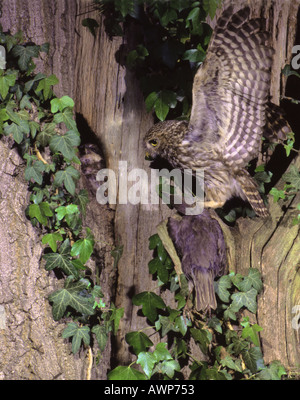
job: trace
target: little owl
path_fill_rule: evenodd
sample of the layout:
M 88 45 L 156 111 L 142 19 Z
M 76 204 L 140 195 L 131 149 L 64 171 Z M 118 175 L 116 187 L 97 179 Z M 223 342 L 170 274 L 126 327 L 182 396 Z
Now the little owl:
M 244 8 L 234 14 L 231 6 L 220 17 L 211 39 L 205 60 L 195 75 L 193 87 L 193 102 L 190 121 L 165 121 L 154 125 L 145 136 L 146 149 L 152 157 L 159 156 L 165 159 L 175 168 L 196 170 L 202 168 L 204 172 L 205 207 L 218 208 L 231 198 L 237 196 L 248 201 L 258 216 L 265 217 L 269 214 L 258 191 L 256 184 L 245 168 L 251 160 L 257 158 L 260 150 L 263 136 L 271 141 L 284 139 L 286 134 L 290 129 L 285 121 L 279 108 L 268 101 L 273 51 L 270 45 L 270 34 L 265 31 L 265 20 L 261 18 L 250 19 L 249 7 Z

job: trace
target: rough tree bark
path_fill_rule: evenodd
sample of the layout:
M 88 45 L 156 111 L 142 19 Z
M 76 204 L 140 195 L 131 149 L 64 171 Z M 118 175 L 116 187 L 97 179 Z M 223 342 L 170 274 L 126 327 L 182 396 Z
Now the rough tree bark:
M 21 28 L 28 39 L 40 44 L 50 41 L 51 47 L 50 55 L 37 66 L 47 73 L 55 73 L 61 80 L 56 95 L 68 94 L 74 98 L 76 110 L 82 122 L 81 133 L 87 141 L 90 134 L 96 135 L 101 145 L 107 166 L 118 172 L 118 161 L 127 161 L 128 171 L 134 168 L 149 168 L 144 159 L 142 138 L 153 122 L 151 116 L 144 109 L 142 96 L 133 75 L 118 63 L 115 56 L 121 45 L 129 45 L 120 38 L 109 40 L 105 32 L 102 18 L 90 10 L 90 0 L 2 0 L 0 22 L 5 30 L 16 31 Z M 53 321 L 47 296 L 57 285 L 56 279 L 47 273 L 40 264 L 41 248 L 38 234 L 24 216 L 24 209 L 28 195 L 23 175 L 21 159 L 8 144 L 0 142 L 1 163 L 0 170 L 2 186 L 0 218 L 6 228 L 0 232 L 0 378 L 5 379 L 85 379 L 86 360 L 84 351 L 75 357 L 71 354 L 69 342 L 59 337 L 66 324 Z M 264 290 L 259 299 L 257 321 L 263 328 L 261 339 L 266 363 L 278 358 L 287 368 L 297 368 L 299 364 L 299 333 L 291 327 L 292 307 L 300 303 L 299 253 L 300 245 L 297 226 L 291 228 L 290 224 L 294 211 L 293 206 L 284 213 L 277 204 L 271 204 L 271 216 L 268 222 L 241 220 L 233 230 L 226 229 L 230 259 L 230 269 L 243 273 L 250 267 L 259 268 L 263 276 Z M 104 210 L 93 200 L 86 221 L 96 235 L 98 249 L 105 268 L 101 268 L 100 283 L 106 293 L 117 305 L 125 308 L 125 316 L 121 323 L 118 340 L 108 347 L 99 365 L 93 368 L 92 378 L 104 379 L 111 364 L 110 351 L 118 364 L 128 364 L 132 359 L 124 340 L 126 332 L 144 327 L 145 318 L 139 316 L 131 301 L 133 294 L 148 290 L 159 292 L 148 273 L 148 262 L 151 258 L 147 238 L 156 232 L 156 225 L 170 214 L 167 207 L 117 204 L 112 211 Z M 295 34 L 297 13 L 299 2 L 250 0 L 254 15 L 265 15 L 272 30 L 276 55 L 273 68 L 271 93 L 274 102 L 279 102 L 281 69 L 290 58 Z M 125 246 L 116 272 L 109 253 L 113 243 Z M 87 17 L 98 19 L 100 27 L 95 38 L 81 24 L 82 19 Z M 298 198 L 293 200 L 291 207 L 300 202 Z

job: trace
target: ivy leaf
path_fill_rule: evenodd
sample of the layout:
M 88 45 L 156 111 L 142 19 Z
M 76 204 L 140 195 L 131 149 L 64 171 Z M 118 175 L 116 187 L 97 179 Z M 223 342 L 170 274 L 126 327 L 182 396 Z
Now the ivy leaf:
M 37 136 L 37 142 L 41 144 L 41 146 L 45 147 L 48 146 L 51 139 L 55 134 L 56 123 L 46 123 L 43 128 L 43 129 Z
M 74 180 L 78 180 L 80 176 L 80 173 L 74 167 L 70 166 L 69 166 L 64 170 L 59 171 L 55 174 L 54 185 L 56 186 L 60 186 L 63 184 L 68 192 L 72 195 L 74 196 L 75 192 L 75 185 Z
M 138 358 L 136 362 L 141 365 L 144 371 L 148 378 L 150 378 L 152 374 L 153 369 L 156 363 L 156 358 L 154 355 L 154 354 L 146 352 L 143 351 L 138 354 Z
M 220 361 L 220 364 L 224 367 L 228 367 L 228 368 L 238 372 L 241 372 L 242 374 L 242 369 L 241 364 L 239 360 L 233 360 L 233 358 L 228 355 Z
M 104 351 L 105 348 L 108 340 L 108 335 L 105 326 L 97 324 L 98 325 L 94 325 L 91 331 L 95 334 L 98 345 L 99 345 L 100 351 Z
M 257 290 L 258 294 L 260 292 L 263 286 L 263 285 L 260 272 L 256 269 L 254 268 L 250 268 L 248 274 L 239 284 L 239 289 L 244 292 L 248 291 L 252 287 Z
M 56 252 L 57 250 L 57 241 L 63 241 L 63 238 L 60 233 L 51 233 L 43 236 L 42 241 L 43 244 L 49 244 L 49 245 L 53 252 Z
M 55 209 L 56 215 L 57 213 L 57 218 L 59 221 L 63 219 L 66 215 L 71 215 L 75 213 L 79 213 L 79 210 L 77 205 L 73 204 L 69 204 L 68 206 L 60 206 Z
M 86 189 L 81 189 L 79 193 L 75 197 L 75 202 L 79 207 L 80 211 L 83 215 L 84 217 L 86 214 L 86 207 L 89 201 L 88 192 Z
M 215 290 L 218 296 L 222 302 L 228 303 L 230 299 L 230 292 L 227 290 L 230 289 L 232 285 L 230 277 L 227 275 L 223 275 L 219 280 L 215 282 Z
M 263 361 L 263 357 L 261 351 L 259 347 L 251 347 L 250 349 L 246 349 L 242 350 L 241 354 L 246 366 L 248 367 L 253 374 L 257 372 L 259 368 L 260 365 L 264 365 Z
M 282 178 L 285 182 L 289 182 L 297 191 L 300 190 L 300 173 L 298 169 L 295 165 L 292 165 L 289 170 L 289 172 L 285 173 Z
M 158 97 L 154 104 L 154 109 L 157 116 L 161 121 L 164 121 L 169 111 L 170 107 L 173 108 L 176 106 L 177 102 L 176 93 L 168 90 L 162 90 L 158 95 Z
M 70 246 L 69 241 L 70 240 L 66 239 L 61 246 L 59 250 L 59 253 L 48 253 L 43 255 L 43 257 L 46 261 L 46 264 L 45 269 L 48 271 L 52 270 L 57 267 L 61 269 L 66 275 L 72 275 L 76 277 L 78 277 L 78 271 L 76 267 L 72 262 L 70 258 Z
M 142 305 L 142 311 L 145 317 L 146 316 L 153 324 L 157 317 L 157 308 L 162 309 L 166 307 L 166 306 L 163 300 L 153 292 L 143 292 L 134 296 L 132 300 L 134 305 Z
M 150 112 L 154 107 L 154 105 L 156 101 L 158 98 L 158 93 L 154 92 L 152 92 L 146 97 L 145 102 L 147 112 Z
M 260 345 L 259 341 L 258 332 L 262 331 L 263 328 L 258 325 L 259 324 L 250 325 L 248 322 L 248 325 L 243 328 L 242 333 L 242 338 L 246 338 L 244 339 L 250 338 L 253 343 L 256 347 L 259 347 Z
M 19 144 L 23 141 L 24 137 L 23 131 L 22 127 L 13 122 L 9 125 L 7 124 L 4 128 L 4 132 L 7 136 L 11 134 L 13 137 L 16 143 Z
M 286 375 L 286 373 L 285 369 L 282 364 L 278 361 L 272 361 L 269 366 L 263 369 L 258 375 L 259 379 L 264 380 L 281 380 L 282 375 Z
M 37 82 L 47 77 L 45 76 L 47 75 L 40 73 L 39 73 L 32 78 L 34 79 L 32 79 L 27 82 L 26 83 L 24 87 L 24 93 L 28 93 L 36 84 L 37 86 Z
M 110 319 L 110 321 L 113 321 L 113 331 L 116 336 L 118 330 L 119 324 L 120 321 L 124 314 L 124 308 L 117 308 L 114 306 L 112 306 L 113 311 L 112 312 Z
M 66 134 L 62 135 L 57 135 L 53 136 L 50 140 L 50 148 L 53 153 L 60 152 L 66 159 L 71 160 L 75 157 L 76 153 L 75 152 L 74 146 L 79 146 L 80 142 L 80 138 L 76 133 L 72 131 L 68 131 Z
M 274 187 L 270 190 L 269 194 L 273 196 L 274 203 L 278 202 L 279 199 L 282 198 L 280 199 L 285 199 L 286 195 L 284 190 L 278 190 L 278 189 Z
M 94 315 L 94 310 L 92 304 L 88 300 L 88 299 L 82 296 L 67 288 L 63 288 L 56 291 L 52 293 L 49 297 L 49 301 L 53 303 L 52 311 L 54 320 L 58 320 L 62 318 L 68 306 L 72 307 L 74 309 L 78 312 L 84 315 Z
M 76 121 L 75 123 L 73 112 L 69 107 L 66 107 L 62 112 L 55 114 L 53 121 L 57 124 L 62 123 L 64 123 L 68 129 L 72 130 L 76 132 L 77 130 Z
M 181 369 L 179 364 L 177 360 L 175 360 L 171 359 L 173 360 L 168 360 L 163 362 L 159 367 L 159 368 L 163 374 L 166 374 L 171 380 L 174 376 L 175 371 L 180 371 Z
M 203 8 L 208 15 L 209 13 L 210 18 L 213 19 L 215 15 L 217 9 L 220 5 L 222 1 L 223 0 L 203 0 Z
M 75 323 L 69 323 L 67 327 L 64 330 L 62 334 L 63 339 L 64 338 L 73 337 L 72 340 L 72 350 L 73 354 L 77 353 L 79 351 L 81 344 L 82 340 L 87 347 L 90 343 L 90 328 L 87 326 L 80 327 Z
M 9 73 L 5 74 L 2 76 L 0 76 L 0 92 L 2 99 L 5 99 L 8 93 L 10 87 L 14 86 L 16 81 L 17 75 L 17 71 L 12 72 L 14 73 Z
M 31 204 L 29 207 L 29 215 L 31 219 L 36 218 L 40 224 L 44 225 L 45 226 L 47 225 L 48 221 L 47 217 L 52 217 L 53 215 L 48 203 L 47 202 L 43 202 L 39 204 Z
M 85 238 L 79 240 L 74 243 L 71 249 L 71 255 L 75 257 L 79 255 L 79 259 L 84 265 L 90 257 L 93 251 L 94 245 L 94 240 Z
M 42 174 L 45 170 L 45 164 L 41 161 L 39 160 L 35 161 L 31 160 L 33 159 L 27 158 L 28 164 L 27 162 L 27 166 L 25 170 L 25 178 L 28 182 L 32 180 L 41 185 L 43 181 L 43 176 Z
M 147 349 L 153 345 L 153 343 L 145 333 L 137 331 L 138 332 L 130 332 L 126 334 L 125 339 L 128 344 L 133 347 L 134 353 L 137 355 L 142 352 L 146 351 Z
M 108 373 L 108 379 L 111 380 L 145 380 L 147 379 L 145 375 L 136 369 L 129 366 L 128 367 L 124 366 L 119 366 L 114 369 Z
M 18 58 L 18 64 L 21 70 L 21 71 L 25 71 L 29 69 L 30 63 L 32 60 L 32 58 L 35 58 L 39 56 L 39 46 L 27 46 L 17 45 L 13 48 L 12 52 L 13 56 Z
M 199 343 L 200 348 L 203 353 L 206 354 L 208 349 L 208 346 L 210 342 L 207 332 L 207 330 L 201 329 L 191 328 L 190 330 L 191 334 L 195 341 Z
M 257 304 L 256 300 L 257 294 L 257 290 L 253 288 L 252 288 L 246 292 L 233 293 L 231 297 L 233 301 L 232 304 L 233 306 L 239 309 L 245 306 L 250 312 L 255 313 L 256 313 L 257 309 Z
M 50 101 L 51 107 L 51 111 L 54 115 L 57 111 L 62 111 L 67 107 L 73 108 L 74 107 L 74 103 L 73 99 L 68 96 L 65 95 L 60 98 L 55 98 Z
M 154 250 L 158 245 L 162 243 L 160 238 L 158 234 L 156 234 L 152 235 L 149 239 L 149 248 L 150 250 Z
M 59 81 L 57 77 L 53 74 L 48 77 L 42 78 L 44 79 L 39 80 L 39 83 L 35 91 L 37 93 L 42 91 L 45 100 L 48 100 L 52 94 L 51 87 L 59 83 Z

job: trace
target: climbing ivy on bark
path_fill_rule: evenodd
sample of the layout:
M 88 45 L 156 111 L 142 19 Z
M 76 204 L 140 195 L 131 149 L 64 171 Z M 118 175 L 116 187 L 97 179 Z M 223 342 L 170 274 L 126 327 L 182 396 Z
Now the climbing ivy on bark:
M 100 286 L 95 284 L 88 275 L 86 264 L 93 252 L 94 238 L 90 228 L 82 228 L 82 218 L 89 200 L 86 190 L 77 190 L 76 185 L 80 176 L 79 167 L 80 161 L 77 156 L 80 136 L 74 117 L 74 102 L 67 94 L 59 98 L 54 94 L 53 88 L 59 81 L 55 75 L 48 76 L 40 72 L 36 74 L 34 60 L 43 52 L 48 52 L 49 44 L 37 45 L 24 43 L 21 31 L 13 36 L 4 32 L 0 29 L 0 44 L 5 48 L 6 58 L 2 57 L 0 61 L 0 134 L 11 137 L 17 146 L 25 164 L 25 177 L 30 195 L 29 203 L 26 207 L 26 214 L 34 226 L 38 228 L 42 236 L 41 240 L 44 247 L 42 263 L 47 271 L 60 272 L 65 279 L 63 287 L 50 294 L 49 300 L 52 305 L 53 318 L 57 321 L 61 319 L 72 320 L 63 332 L 63 338 L 72 338 L 72 351 L 76 354 L 82 345 L 89 346 L 93 337 L 99 343 L 100 352 L 104 350 L 110 331 L 116 332 L 120 318 L 123 314 L 123 309 L 117 309 L 112 303 L 108 305 L 103 302 L 103 294 Z

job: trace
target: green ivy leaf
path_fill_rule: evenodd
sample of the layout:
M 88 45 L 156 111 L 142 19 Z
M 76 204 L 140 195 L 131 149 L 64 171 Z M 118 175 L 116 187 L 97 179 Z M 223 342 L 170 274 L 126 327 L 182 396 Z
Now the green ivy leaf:
M 59 221 L 63 219 L 66 215 L 69 215 L 78 214 L 79 212 L 78 206 L 74 204 L 70 204 L 66 206 L 61 206 L 56 208 L 55 211 L 57 215 L 57 218 Z
M 59 268 L 67 275 L 78 277 L 78 269 L 74 265 L 70 258 L 70 250 L 71 248 L 69 243 L 69 239 L 66 239 L 61 246 L 59 250 L 59 253 L 50 253 L 44 254 L 43 258 L 46 260 L 46 264 L 45 269 L 48 271 L 52 270 L 57 267 Z
M 13 48 L 12 52 L 13 56 L 18 58 L 18 64 L 21 70 L 21 71 L 25 71 L 29 69 L 30 64 L 32 60 L 32 58 L 35 58 L 39 56 L 39 46 L 29 46 L 31 45 L 25 46 L 21 45 L 17 45 Z
M 150 250 L 154 250 L 159 244 L 162 244 L 161 240 L 158 234 L 156 234 L 152 235 L 149 239 L 149 248 Z
M 68 108 L 63 109 L 63 111 L 59 113 L 55 114 L 53 121 L 57 124 L 62 123 L 64 123 L 68 129 L 69 129 L 75 132 L 77 131 L 77 127 L 76 123 L 74 119 L 73 111 L 71 108 L 67 107 Z
M 97 324 L 98 325 L 94 325 L 91 331 L 91 332 L 95 334 L 98 345 L 99 345 L 100 351 L 104 351 L 105 348 L 108 340 L 108 335 L 105 327 L 106 326 Z
M 60 233 L 51 233 L 43 236 L 42 241 L 43 244 L 49 244 L 49 245 L 53 252 L 56 252 L 57 250 L 57 241 L 63 241 L 63 238 Z
M 260 371 L 258 376 L 260 380 L 281 380 L 281 376 L 286 375 L 286 372 L 284 367 L 278 360 L 271 362 L 269 366 Z
M 51 107 L 51 111 L 54 115 L 57 111 L 62 111 L 67 107 L 73 108 L 74 107 L 74 103 L 73 99 L 68 96 L 65 95 L 60 98 L 55 98 L 50 101 Z
M 233 358 L 228 355 L 220 361 L 220 363 L 223 367 L 227 367 L 232 370 L 242 373 L 242 369 L 240 360 L 233 360 Z
M 151 112 L 154 107 L 155 103 L 158 98 L 158 93 L 154 92 L 152 92 L 146 97 L 145 102 L 147 112 Z
M 70 166 L 68 166 L 65 170 L 61 170 L 59 171 L 55 174 L 54 185 L 56 186 L 60 186 L 63 184 L 68 192 L 73 196 L 74 196 L 75 192 L 75 184 L 74 180 L 78 180 L 80 176 L 80 173 L 74 167 Z
M 181 370 L 180 365 L 177 360 L 168 360 L 163 362 L 162 362 L 159 367 L 159 368 L 163 374 L 165 374 L 171 379 L 174 377 L 175 371 L 179 371 Z
M 108 379 L 111 380 L 145 380 L 147 379 L 145 375 L 136 369 L 129 366 L 128 367 L 124 366 L 119 366 L 114 369 L 108 373 Z
M 242 350 L 241 354 L 246 366 L 248 367 L 253 374 L 257 372 L 260 365 L 264 365 L 263 361 L 263 357 L 261 351 L 259 347 L 251 347 L 250 349 L 246 349 Z
M 119 324 L 120 321 L 124 314 L 124 308 L 115 308 L 113 305 L 112 308 L 112 313 L 110 319 L 110 321 L 113 321 L 113 330 L 115 335 L 116 335 L 118 330 Z
M 143 351 L 138 354 L 137 364 L 140 364 L 148 378 L 150 378 L 152 374 L 153 369 L 157 361 L 155 356 L 154 355 L 154 354 L 146 352 Z
M 138 332 L 130 332 L 126 334 L 125 339 L 128 344 L 133 347 L 134 353 L 137 355 L 142 352 L 148 350 L 146 349 L 150 347 L 154 344 L 153 343 L 145 333 L 137 331 Z
M 38 143 L 43 147 L 44 147 L 48 146 L 51 139 L 56 133 L 55 131 L 56 125 L 55 123 L 46 123 L 43 128 L 41 132 L 37 135 L 37 143 Z
M 29 157 L 27 159 L 27 166 L 25 170 L 25 178 L 28 182 L 32 180 L 41 185 L 43 181 L 43 174 L 42 174 L 45 170 L 45 165 L 42 161 L 38 160 L 39 161 L 33 161 L 35 160 Z
M 252 287 L 257 290 L 258 294 L 260 292 L 263 286 L 263 285 L 260 272 L 256 269 L 254 268 L 250 268 L 248 272 L 248 276 L 244 277 L 244 278 L 239 284 L 239 289 L 244 292 L 245 292 L 251 289 L 251 287 Z
M 221 4 L 222 0 L 203 0 L 203 7 L 206 13 L 209 14 L 210 18 L 213 19 L 215 15 L 217 9 L 218 9 Z
M 52 93 L 51 87 L 59 83 L 59 81 L 57 77 L 53 74 L 48 77 L 45 77 L 39 81 L 38 85 L 35 91 L 37 93 L 42 91 L 43 93 L 44 99 L 47 100 L 51 97 Z
M 232 285 L 230 277 L 227 275 L 223 275 L 219 280 L 215 282 L 215 291 L 222 302 L 228 303 L 230 299 L 230 292 L 227 290 L 230 289 Z
M 86 207 L 89 201 L 88 192 L 86 189 L 81 189 L 79 193 L 75 196 L 75 202 L 79 207 L 80 211 L 83 215 L 84 217 L 86 214 Z
M 29 207 L 29 215 L 31 219 L 36 218 L 40 224 L 44 225 L 45 226 L 47 225 L 48 221 L 47 217 L 52 217 L 53 215 L 48 203 L 47 202 L 43 202 L 39 204 L 31 204 Z
M 282 178 L 285 182 L 289 182 L 293 187 L 296 191 L 300 190 L 300 173 L 298 169 L 295 165 L 292 165 L 287 173 L 285 173 L 282 177 Z
M 84 265 L 90 257 L 93 251 L 94 245 L 94 240 L 85 238 L 79 240 L 74 243 L 71 249 L 71 255 L 75 257 L 79 255 L 79 259 Z
M 72 290 L 72 285 L 68 288 L 60 289 L 52 293 L 49 297 L 49 301 L 53 303 L 52 311 L 54 320 L 58 320 L 62 318 L 68 306 L 72 307 L 74 309 L 78 312 L 84 315 L 93 315 L 95 311 L 94 310 L 92 305 L 86 297 L 81 296 Z
M 18 75 L 17 71 L 12 71 L 14 72 L 10 72 L 1 76 L 0 77 L 0 92 L 2 99 L 5 99 L 8 93 L 10 87 L 14 86 Z
M 90 329 L 88 326 L 84 326 L 80 327 L 75 323 L 69 323 L 67 327 L 63 330 L 62 337 L 65 338 L 72 337 L 72 350 L 73 354 L 75 354 L 79 351 L 81 344 L 82 340 L 87 347 L 90 343 Z
M 208 346 L 210 343 L 207 330 L 203 329 L 201 329 L 191 328 L 190 330 L 191 334 L 195 341 L 199 343 L 200 348 L 203 353 L 206 354 L 208 350 Z
M 13 137 L 16 143 L 19 144 L 23 141 L 24 137 L 24 135 L 22 127 L 13 122 L 12 124 L 8 125 L 8 124 L 4 126 L 4 132 L 7 136 L 11 134 Z
M 241 292 L 232 294 L 231 298 L 233 299 L 232 305 L 239 309 L 243 307 L 243 306 L 247 308 L 250 312 L 255 313 L 256 313 L 257 309 L 257 304 L 256 300 L 257 294 L 257 290 L 253 288 L 252 288 L 246 292 Z
M 142 305 L 142 312 L 153 324 L 156 319 L 157 317 L 157 308 L 162 309 L 166 307 L 166 306 L 163 300 L 153 292 L 143 292 L 134 296 L 132 300 L 134 305 Z
M 248 322 L 248 325 L 243 328 L 241 337 L 246 339 L 249 338 L 256 347 L 259 347 L 260 345 L 259 339 L 258 332 L 262 331 L 262 329 L 264 329 L 257 324 L 250 325 Z
M 278 190 L 277 188 L 273 187 L 270 192 L 271 193 L 269 194 L 273 196 L 274 204 L 276 201 L 277 203 L 280 198 L 282 199 L 285 199 L 286 195 L 284 190 Z

